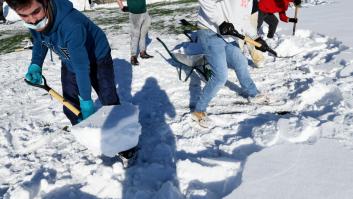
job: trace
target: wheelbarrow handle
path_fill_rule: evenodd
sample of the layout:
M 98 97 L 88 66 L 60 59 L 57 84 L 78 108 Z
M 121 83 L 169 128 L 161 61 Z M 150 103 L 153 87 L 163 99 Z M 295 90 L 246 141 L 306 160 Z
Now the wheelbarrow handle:
M 39 84 L 34 84 L 29 81 L 25 79 L 24 79 L 26 83 L 32 86 L 44 89 L 45 90 L 54 98 L 62 104 L 67 108 L 73 113 L 77 116 L 80 116 L 81 114 L 80 110 L 79 110 L 68 101 L 66 100 L 58 93 L 53 89 L 47 85 L 47 82 L 44 76 L 42 76 L 43 80 L 43 85 Z

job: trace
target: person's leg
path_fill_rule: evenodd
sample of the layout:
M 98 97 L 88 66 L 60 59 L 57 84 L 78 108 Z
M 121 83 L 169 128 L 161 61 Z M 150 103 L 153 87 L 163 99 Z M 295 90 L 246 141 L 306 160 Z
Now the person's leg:
M 278 23 L 279 22 L 277 18 L 274 14 L 267 14 L 265 18 L 264 17 L 264 21 L 269 25 L 269 28 L 267 36 L 269 38 L 273 38 L 274 35 L 276 31 Z
M 250 76 L 248 69 L 248 62 L 246 58 L 242 53 L 237 45 L 236 45 L 234 41 L 233 43 L 228 43 L 226 47 L 226 51 L 227 63 L 234 69 L 238 79 L 243 91 L 242 95 L 244 95 L 244 97 L 254 97 L 257 93 L 257 89 L 253 81 Z
M 146 37 L 151 24 L 151 18 L 147 11 L 146 12 L 142 14 L 143 21 L 141 25 L 141 30 L 140 35 L 139 46 L 140 52 L 146 53 Z
M 140 37 L 140 29 L 142 21 L 142 19 L 141 14 L 137 14 L 129 13 L 130 26 L 131 38 L 131 48 L 130 46 L 131 54 L 131 59 L 130 61 L 132 65 L 139 65 L 139 63 L 137 60 L 137 53 Z
M 112 58 L 110 53 L 103 59 L 98 61 L 97 64 L 91 64 L 91 72 L 90 74 L 92 87 L 94 88 L 97 94 L 102 105 L 118 105 L 120 104 L 118 95 L 116 91 L 116 87 L 114 73 L 115 75 L 114 70 Z
M 143 21 L 142 14 L 136 14 L 130 13 L 129 16 L 130 20 L 131 38 L 131 56 L 136 56 L 137 54 L 138 47 L 140 38 L 141 30 L 141 25 Z
M 253 0 L 253 5 L 252 9 L 251 14 L 253 14 L 257 12 L 258 12 L 259 8 L 258 10 L 258 0 Z
M 195 112 L 206 112 L 207 107 L 209 103 L 212 99 L 217 93 L 225 84 L 227 80 L 228 74 L 226 58 L 225 45 L 226 45 L 225 41 L 212 31 L 208 30 L 198 30 L 198 37 L 200 43 L 201 41 L 202 48 L 207 60 L 211 67 L 212 75 L 208 81 L 203 89 L 195 108 Z
M 264 14 L 263 12 L 259 10 L 258 12 L 258 16 L 257 27 L 258 32 L 261 32 L 261 27 L 264 21 L 265 16 L 265 12 Z
M 3 15 L 3 2 L 4 1 L 0 0 L 0 21 L 3 21 L 5 24 L 6 20 L 5 17 Z
M 78 96 L 79 96 L 78 86 L 77 86 L 75 74 L 67 69 L 67 68 L 62 62 L 61 73 L 61 78 L 62 88 L 63 98 L 68 101 L 79 110 L 80 110 L 80 105 Z M 70 121 L 73 126 L 79 122 L 78 120 L 79 118 L 67 108 L 63 105 L 63 111 L 66 116 Z

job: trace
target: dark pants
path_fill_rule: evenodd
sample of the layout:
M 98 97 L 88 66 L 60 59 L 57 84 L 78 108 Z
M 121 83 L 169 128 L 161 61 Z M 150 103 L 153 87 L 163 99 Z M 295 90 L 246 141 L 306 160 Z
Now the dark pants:
M 258 15 L 258 24 L 257 29 L 259 30 L 261 27 L 264 21 L 269 25 L 269 30 L 267 36 L 269 38 L 273 38 L 274 34 L 275 34 L 278 23 L 279 22 L 277 18 L 274 14 L 266 13 L 264 13 L 259 10 Z
M 0 0 L 0 21 L 1 21 L 5 22 L 6 20 L 4 16 L 3 15 L 3 2 L 4 1 Z
M 106 57 L 96 63 L 91 64 L 90 69 L 90 74 L 91 84 L 97 94 L 102 105 L 116 105 L 120 104 L 116 89 L 113 64 L 112 58 L 109 52 Z M 79 92 L 77 84 L 76 79 L 75 73 L 68 70 L 66 66 L 62 63 L 61 73 L 61 77 L 63 97 L 71 103 L 77 108 L 80 109 L 79 97 Z M 64 113 L 73 125 L 77 124 L 79 118 L 68 109 L 64 106 L 63 109 Z
M 251 14 L 256 13 L 254 12 L 258 12 L 258 0 L 253 0 L 253 5 Z

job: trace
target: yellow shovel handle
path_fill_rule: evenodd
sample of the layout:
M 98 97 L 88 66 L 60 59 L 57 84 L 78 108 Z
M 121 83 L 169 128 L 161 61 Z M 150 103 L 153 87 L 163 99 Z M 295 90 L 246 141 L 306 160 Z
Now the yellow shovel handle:
M 79 110 L 75 107 L 69 102 L 64 99 L 61 95 L 54 90 L 52 89 L 50 89 L 49 92 L 50 95 L 54 98 L 60 102 L 71 111 L 77 116 L 81 115 L 80 114 L 80 110 Z
M 250 38 L 245 36 L 244 41 L 247 43 L 257 47 L 261 47 L 261 44 Z

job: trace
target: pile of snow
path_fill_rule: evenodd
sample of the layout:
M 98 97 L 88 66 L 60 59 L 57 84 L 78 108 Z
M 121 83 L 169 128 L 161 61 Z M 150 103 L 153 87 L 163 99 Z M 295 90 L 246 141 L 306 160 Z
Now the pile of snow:
M 264 199 L 276 199 L 291 198 L 295 199 L 306 198 L 335 199 L 333 198 L 348 199 L 353 195 L 352 183 L 353 175 L 352 169 L 353 167 L 353 159 L 348 157 L 353 157 L 353 152 L 341 146 L 340 144 L 323 139 L 312 145 L 285 144 L 274 147 L 268 148 L 250 157 L 247 162 L 242 177 L 242 184 L 224 199 L 236 199 L 234 198 L 249 199 L 259 198 Z M 339 162 L 344 162 L 344 164 L 336 164 Z
M 123 104 L 118 106 L 103 106 L 95 113 L 87 119 L 74 126 L 71 130 L 77 141 L 88 148 L 92 154 L 98 156 L 102 154 L 112 157 L 121 152 L 135 147 L 138 143 L 139 137 L 141 133 L 141 126 L 138 121 L 139 117 L 139 112 L 137 107 L 130 104 Z

